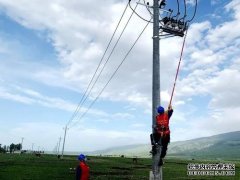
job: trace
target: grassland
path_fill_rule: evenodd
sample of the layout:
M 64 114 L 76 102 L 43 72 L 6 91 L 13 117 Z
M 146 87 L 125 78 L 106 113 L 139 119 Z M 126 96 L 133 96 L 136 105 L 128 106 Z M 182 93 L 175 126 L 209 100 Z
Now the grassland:
M 74 156 L 65 156 L 65 158 L 61 160 L 57 159 L 57 157 L 52 155 L 44 155 L 41 157 L 37 157 L 33 155 L 29 154 L 22 155 L 12 154 L 0 154 L 0 180 L 70 180 L 75 179 L 75 172 L 69 169 L 76 166 L 78 162 Z M 147 179 L 149 178 L 149 172 L 151 168 L 151 159 L 138 159 L 138 163 L 133 163 L 131 158 L 111 157 L 90 157 L 90 159 L 88 162 L 90 169 L 91 180 L 110 180 L 121 179 L 125 180 L 130 179 L 136 180 Z M 163 168 L 163 179 L 169 180 L 174 179 L 224 179 L 229 180 L 233 179 L 240 180 L 240 161 L 235 162 L 231 161 L 231 163 L 236 163 L 236 175 L 233 177 L 224 177 L 202 176 L 198 177 L 192 176 L 187 177 L 187 163 L 217 163 L 211 160 L 210 162 L 201 160 L 201 161 L 193 160 L 167 159 L 165 164 Z

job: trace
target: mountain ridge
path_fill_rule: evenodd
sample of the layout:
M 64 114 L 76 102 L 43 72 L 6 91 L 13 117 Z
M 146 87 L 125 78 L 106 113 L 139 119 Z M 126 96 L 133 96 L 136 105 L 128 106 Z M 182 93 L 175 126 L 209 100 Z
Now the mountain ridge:
M 211 158 L 215 159 L 219 158 L 226 159 L 240 159 L 240 155 L 239 151 L 240 147 L 240 131 L 236 131 L 232 132 L 224 133 L 207 137 L 203 137 L 182 141 L 170 142 L 168 149 L 168 157 L 196 158 Z M 104 155 L 121 156 L 119 155 L 129 156 L 150 157 L 150 153 L 151 147 L 150 143 L 148 144 L 137 144 L 121 146 L 112 147 L 102 150 L 95 151 L 87 153 L 90 155 Z

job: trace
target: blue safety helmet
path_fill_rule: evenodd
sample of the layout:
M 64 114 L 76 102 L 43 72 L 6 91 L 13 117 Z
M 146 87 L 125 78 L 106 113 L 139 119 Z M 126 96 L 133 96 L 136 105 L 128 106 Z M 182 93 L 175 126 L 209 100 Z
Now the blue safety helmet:
M 78 157 L 79 162 L 80 161 L 84 161 L 86 157 L 84 156 L 86 155 L 80 154 Z
M 160 114 L 164 113 L 164 108 L 161 106 L 160 105 L 157 109 L 158 113 Z

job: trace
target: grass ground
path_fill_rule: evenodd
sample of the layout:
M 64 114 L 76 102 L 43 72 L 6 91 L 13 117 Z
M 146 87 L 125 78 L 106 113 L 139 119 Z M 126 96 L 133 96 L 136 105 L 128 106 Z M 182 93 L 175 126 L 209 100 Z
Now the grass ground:
M 11 154 L 0 154 L 0 180 L 70 180 L 75 179 L 75 172 L 69 169 L 75 167 L 78 163 L 75 156 L 67 156 L 62 160 L 57 159 L 57 157 L 52 155 L 44 155 L 41 157 L 36 157 L 32 155 L 28 154 L 23 155 Z M 137 164 L 133 163 L 131 158 L 125 158 L 117 157 L 119 158 L 107 157 L 90 157 L 88 163 L 90 167 L 90 172 L 91 180 L 100 180 L 131 179 L 135 180 L 148 179 L 149 177 L 149 172 L 151 168 L 151 159 L 139 159 Z M 187 163 L 217 163 L 213 161 L 191 161 L 175 159 L 168 159 L 163 167 L 163 180 L 180 179 L 224 179 L 228 180 L 229 179 L 240 180 L 240 162 L 230 162 L 236 164 L 236 175 L 233 177 L 211 177 L 205 176 L 199 177 L 191 176 L 187 177 Z

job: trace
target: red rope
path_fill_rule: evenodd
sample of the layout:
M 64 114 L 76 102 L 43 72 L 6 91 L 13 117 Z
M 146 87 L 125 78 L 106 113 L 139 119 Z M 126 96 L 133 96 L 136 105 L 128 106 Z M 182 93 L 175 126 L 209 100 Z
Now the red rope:
M 174 93 L 177 79 L 179 73 L 180 65 L 182 60 L 183 52 L 185 44 L 186 37 L 187 35 L 187 30 L 186 32 L 182 46 L 180 58 L 178 65 L 176 74 L 174 83 L 171 95 L 170 101 L 169 104 L 169 108 L 171 106 Z

